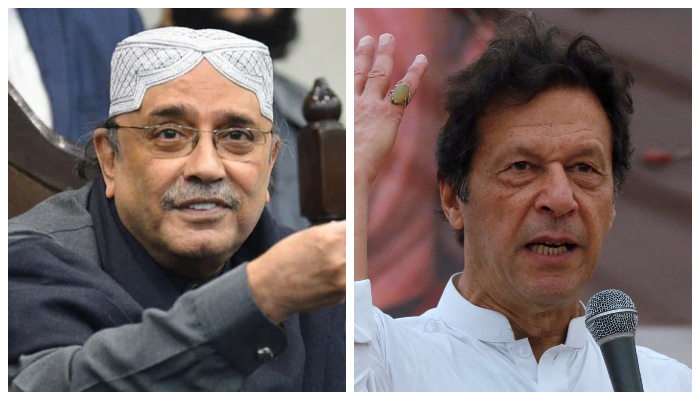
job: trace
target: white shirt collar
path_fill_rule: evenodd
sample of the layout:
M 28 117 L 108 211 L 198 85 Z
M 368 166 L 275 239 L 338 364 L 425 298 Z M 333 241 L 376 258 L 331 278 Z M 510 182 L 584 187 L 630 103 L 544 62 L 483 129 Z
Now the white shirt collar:
M 454 277 L 460 274 L 455 274 L 449 280 L 434 313 L 450 327 L 468 334 L 484 342 L 515 342 L 513 331 L 509 321 L 504 315 L 498 312 L 473 305 L 458 292 L 453 282 Z M 582 316 L 570 320 L 565 346 L 573 348 L 580 348 L 584 346 L 589 335 Z

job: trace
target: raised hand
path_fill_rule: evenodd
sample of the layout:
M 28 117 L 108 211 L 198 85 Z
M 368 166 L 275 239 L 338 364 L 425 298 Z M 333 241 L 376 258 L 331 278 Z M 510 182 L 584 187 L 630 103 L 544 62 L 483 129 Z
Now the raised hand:
M 354 147 L 355 183 L 371 185 L 378 174 L 391 151 L 406 107 L 402 103 L 393 104 L 389 97 L 393 65 L 396 42 L 393 36 L 389 34 L 380 35 L 376 59 L 372 65 L 375 49 L 374 38 L 367 36 L 361 39 L 354 55 Z M 421 79 L 427 68 L 427 59 L 422 55 L 418 55 L 399 83 L 409 84 L 411 98 L 416 95 Z
M 392 103 L 390 99 L 390 88 L 396 42 L 393 36 L 389 34 L 380 35 L 376 59 L 372 62 L 375 52 L 374 38 L 367 36 L 361 39 L 355 52 L 354 59 L 354 173 L 355 192 L 354 249 L 355 262 L 354 277 L 356 281 L 367 279 L 367 237 L 369 189 L 392 150 L 403 115 L 407 106 L 400 102 Z M 411 98 L 416 95 L 421 80 L 427 68 L 427 59 L 422 55 L 418 55 L 400 82 L 409 85 Z

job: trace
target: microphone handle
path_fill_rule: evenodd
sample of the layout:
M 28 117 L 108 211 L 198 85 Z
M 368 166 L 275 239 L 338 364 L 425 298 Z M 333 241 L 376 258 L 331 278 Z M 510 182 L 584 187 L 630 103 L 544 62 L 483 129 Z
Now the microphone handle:
M 644 392 L 638 362 L 634 337 L 621 337 L 609 341 L 600 345 L 601 350 L 610 378 L 613 388 L 615 392 Z

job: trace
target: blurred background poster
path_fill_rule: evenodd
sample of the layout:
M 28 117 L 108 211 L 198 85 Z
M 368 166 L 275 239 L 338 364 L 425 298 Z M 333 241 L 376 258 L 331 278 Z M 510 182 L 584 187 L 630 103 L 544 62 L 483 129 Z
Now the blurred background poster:
M 626 183 L 616 205 L 617 216 L 605 242 L 595 275 L 586 288 L 582 299 L 585 303 L 591 295 L 603 289 L 616 288 L 629 294 L 640 312 L 637 344 L 647 346 L 691 366 L 692 279 L 691 262 L 691 81 L 691 9 L 544 9 L 531 11 L 540 18 L 559 27 L 564 35 L 571 38 L 582 32 L 592 36 L 607 51 L 624 60 L 637 80 L 632 90 L 635 111 L 631 120 L 631 133 L 635 151 Z M 439 130 L 447 117 L 443 110 L 445 79 L 478 56 L 495 33 L 494 22 L 508 16 L 514 10 L 462 9 L 354 9 L 354 43 L 367 34 L 376 37 L 387 31 L 396 37 L 397 45 L 393 82 L 398 80 L 417 54 L 426 54 L 430 64 L 417 95 L 402 122 L 396 144 L 388 162 L 373 185 L 370 195 L 368 257 L 373 300 L 376 306 L 394 317 L 417 315 L 436 305 L 449 277 L 463 269 L 463 251 L 441 212 L 433 151 Z M 654 156 L 654 149 L 663 150 Z

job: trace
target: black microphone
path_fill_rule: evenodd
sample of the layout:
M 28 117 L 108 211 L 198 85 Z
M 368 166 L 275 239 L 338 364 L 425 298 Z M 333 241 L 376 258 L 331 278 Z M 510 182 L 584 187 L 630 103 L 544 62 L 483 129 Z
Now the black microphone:
M 628 295 L 618 290 L 610 289 L 595 294 L 589 301 L 586 307 L 586 316 L 585 323 L 592 336 L 600 347 L 614 391 L 619 392 L 642 392 L 643 388 L 634 339 L 638 321 L 638 315 L 634 304 Z

